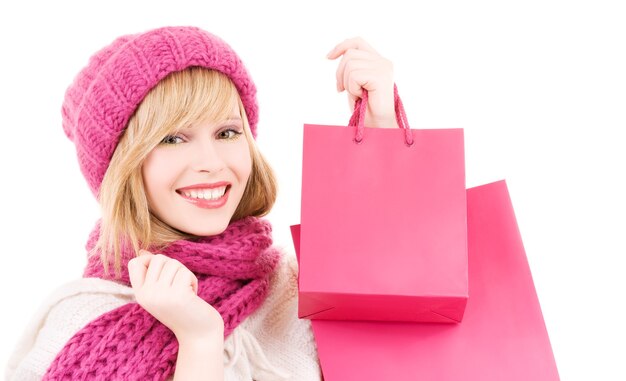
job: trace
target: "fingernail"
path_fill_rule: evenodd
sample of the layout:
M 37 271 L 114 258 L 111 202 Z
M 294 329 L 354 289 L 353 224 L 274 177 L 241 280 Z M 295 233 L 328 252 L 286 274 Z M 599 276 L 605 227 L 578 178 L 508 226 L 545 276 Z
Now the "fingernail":
M 334 48 L 329 52 L 328 53 L 326 57 L 329 58 L 330 58 L 332 54 L 335 50 Z

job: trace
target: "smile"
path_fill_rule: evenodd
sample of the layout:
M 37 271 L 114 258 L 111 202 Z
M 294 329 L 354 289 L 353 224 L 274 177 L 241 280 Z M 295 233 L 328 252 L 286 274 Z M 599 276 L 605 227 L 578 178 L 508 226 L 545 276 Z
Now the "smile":
M 209 200 L 215 200 L 221 198 L 224 194 L 226 190 L 227 186 L 216 187 L 218 188 L 204 189 L 193 189 L 189 190 L 179 191 L 179 193 L 189 198 L 193 198 Z
M 227 202 L 231 187 L 230 185 L 209 189 L 194 189 L 182 191 L 177 191 L 177 193 L 187 201 L 198 207 L 208 209 L 218 208 L 222 206 Z

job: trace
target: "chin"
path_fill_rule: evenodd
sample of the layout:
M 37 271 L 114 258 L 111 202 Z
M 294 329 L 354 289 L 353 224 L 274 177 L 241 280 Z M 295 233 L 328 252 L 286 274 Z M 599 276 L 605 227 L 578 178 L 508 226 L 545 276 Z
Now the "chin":
M 196 236 L 213 236 L 218 235 L 225 231 L 226 230 L 228 226 L 228 222 L 227 222 L 223 225 L 221 224 L 217 226 L 214 225 L 209 227 L 203 228 L 198 229 L 197 227 L 193 229 L 189 229 L 185 231 L 189 233 Z

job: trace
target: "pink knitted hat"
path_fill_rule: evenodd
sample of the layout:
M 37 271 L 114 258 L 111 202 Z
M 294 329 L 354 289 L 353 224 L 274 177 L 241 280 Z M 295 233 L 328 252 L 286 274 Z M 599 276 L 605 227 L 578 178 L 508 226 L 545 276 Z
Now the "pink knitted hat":
M 94 196 L 98 198 L 101 183 L 120 137 L 133 113 L 146 95 L 158 82 L 169 74 L 193 66 L 200 66 L 219 71 L 227 75 L 235 84 L 246 111 L 252 135 L 256 139 L 256 126 L 258 119 L 258 107 L 256 99 L 256 88 L 241 60 L 228 44 L 218 37 L 198 27 L 163 27 L 138 34 L 121 36 L 94 54 L 66 91 L 62 109 L 62 122 L 64 131 L 68 138 L 75 143 L 80 167 Z

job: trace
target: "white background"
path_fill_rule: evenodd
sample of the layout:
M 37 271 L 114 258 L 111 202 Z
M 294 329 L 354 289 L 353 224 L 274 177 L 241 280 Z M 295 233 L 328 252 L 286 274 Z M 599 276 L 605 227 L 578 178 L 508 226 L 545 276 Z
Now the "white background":
M 360 35 L 395 64 L 395 76 L 412 128 L 438 128 L 461 127 L 465 129 L 467 187 L 506 178 L 562 380 L 626 380 L 625 267 L 626 212 L 624 166 L 626 162 L 626 12 L 620 1 L 478 1 L 396 2 L 387 0 L 374 2 L 286 2 L 282 3 L 114 1 L 70 4 L 62 2 L 1 2 L 0 17 L 1 175 L 1 256 L 0 277 L 2 297 L 0 360 L 4 363 L 19 334 L 43 298 L 55 287 L 81 275 L 85 257 L 84 243 L 100 211 L 78 169 L 74 147 L 62 133 L 60 109 L 65 89 L 94 52 L 120 35 L 166 25 L 197 25 L 225 38 L 242 57 L 257 84 L 260 109 L 258 144 L 275 169 L 280 181 L 280 195 L 270 217 L 277 244 L 290 245 L 288 225 L 300 222 L 302 123 L 346 124 L 350 116 L 345 94 L 335 93 L 336 62 L 326 60 L 325 54 L 343 39 Z

